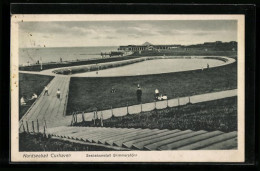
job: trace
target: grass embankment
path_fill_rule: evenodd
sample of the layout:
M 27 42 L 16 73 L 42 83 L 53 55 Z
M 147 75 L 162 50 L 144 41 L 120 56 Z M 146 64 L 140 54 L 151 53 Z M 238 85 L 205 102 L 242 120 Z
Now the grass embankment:
M 24 97 L 26 101 L 26 106 L 19 106 L 19 119 L 23 116 L 33 103 L 36 100 L 31 100 L 27 101 L 26 99 L 30 99 L 32 97 L 33 93 L 36 93 L 38 97 L 39 96 L 43 89 L 53 78 L 53 76 L 48 76 L 32 74 L 28 74 L 20 73 L 19 76 L 19 104 L 20 102 L 21 97 Z
M 45 137 L 41 134 L 35 134 L 35 135 L 24 133 L 20 133 L 19 136 L 19 151 L 26 151 L 24 152 L 33 151 L 111 151 L 111 149 L 99 146 L 90 145 L 86 145 L 72 142 L 56 139 L 53 139 L 49 137 Z
M 142 51 L 141 53 L 137 52 L 135 52 L 130 56 L 158 56 L 162 55 L 169 56 L 226 56 L 233 57 L 237 55 L 237 52 L 235 51 L 211 51 L 199 50 L 197 50 L 191 49 L 187 51 L 181 50 L 160 50 L 160 52 L 154 50 L 148 51 Z
M 127 102 L 131 105 L 137 104 L 136 92 L 138 83 L 142 88 L 142 103 L 152 102 L 154 99 L 154 91 L 157 87 L 161 93 L 166 93 L 169 99 L 174 98 L 194 95 L 199 94 L 233 89 L 237 88 L 237 62 L 229 65 L 208 69 L 201 71 L 201 70 L 162 74 L 141 76 L 116 77 L 92 78 L 71 78 L 67 110 L 67 115 L 71 115 L 73 112 L 80 111 L 93 111 L 96 106 L 99 110 L 104 109 L 108 109 L 112 106 L 113 108 L 118 107 L 126 106 Z M 112 87 L 116 89 L 116 93 L 111 93 L 111 89 Z
M 116 57 L 100 59 L 87 60 L 83 61 L 75 61 L 59 63 L 47 63 L 43 64 L 42 69 L 43 70 L 51 69 L 56 68 L 64 67 L 75 66 L 86 65 L 91 64 L 95 64 L 108 62 L 119 61 L 131 59 L 138 58 L 141 56 L 125 56 L 123 57 Z M 19 70 L 24 71 L 41 71 L 41 69 L 40 65 L 34 65 L 30 66 L 21 66 L 20 65 Z
M 113 117 L 109 119 L 103 121 L 104 126 L 107 127 L 133 128 L 168 129 L 172 130 L 175 129 L 185 130 L 190 129 L 195 131 L 200 130 L 212 131 L 219 130 L 224 132 L 237 131 L 237 97 L 232 97 L 219 100 L 212 101 L 195 104 L 191 104 L 183 106 L 147 112 L 144 112 L 140 114 L 136 114 L 119 117 Z M 76 124 L 82 126 L 94 126 L 92 121 L 84 122 Z

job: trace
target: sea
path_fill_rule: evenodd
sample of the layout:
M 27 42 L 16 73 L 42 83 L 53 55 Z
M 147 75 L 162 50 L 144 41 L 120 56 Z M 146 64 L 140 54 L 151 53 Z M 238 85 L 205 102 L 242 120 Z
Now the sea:
M 34 64 L 42 60 L 42 63 L 56 62 L 60 62 L 60 58 L 62 58 L 62 61 L 70 61 L 83 60 L 96 59 L 101 58 L 101 53 L 108 53 L 112 51 L 117 51 L 118 47 L 119 46 L 101 46 L 97 47 L 56 47 L 26 48 L 19 48 L 19 65 L 23 65 Z

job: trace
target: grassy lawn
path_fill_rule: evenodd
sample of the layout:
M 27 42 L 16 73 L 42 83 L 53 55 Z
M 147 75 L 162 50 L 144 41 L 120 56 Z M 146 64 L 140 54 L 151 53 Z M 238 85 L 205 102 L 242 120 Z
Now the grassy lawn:
M 145 128 L 156 129 L 154 128 L 163 129 L 176 129 L 185 130 L 190 129 L 195 131 L 199 130 L 203 130 L 212 131 L 219 130 L 224 132 L 237 131 L 237 96 L 228 98 L 195 104 L 191 104 L 183 106 L 165 109 L 160 110 L 156 110 L 149 112 L 144 112 L 141 114 L 136 114 L 119 117 L 114 117 L 103 121 L 104 126 L 107 127 L 134 128 Z M 88 121 L 90 122 L 78 123 L 78 125 L 85 126 L 94 126 L 92 122 Z
M 205 93 L 214 92 L 225 90 L 233 89 L 237 88 L 237 64 L 236 62 L 232 64 L 201 71 L 201 70 L 172 73 L 154 75 L 138 76 L 93 78 L 80 78 L 72 77 L 70 83 L 70 89 L 67 110 L 67 116 L 77 111 L 93 111 L 96 106 L 98 110 L 103 109 L 108 109 L 112 106 L 113 108 L 118 107 L 126 106 L 127 102 L 131 105 L 137 104 L 136 92 L 137 88 L 137 84 L 140 84 L 142 88 L 142 103 L 152 102 L 154 99 L 154 91 L 157 87 L 161 93 L 167 93 L 168 98 L 172 98 L 188 96 Z M 111 93 L 111 89 L 112 87 L 116 89 L 116 93 Z
M 111 149 L 103 147 L 91 145 L 85 145 L 72 142 L 65 141 L 61 140 L 44 137 L 43 136 L 42 134 L 31 135 L 31 134 L 24 133 L 20 133 L 19 136 L 19 151 L 26 151 L 24 152 L 33 151 L 111 151 Z
M 32 74 L 28 74 L 20 73 L 19 76 L 19 98 L 20 100 L 22 96 L 23 97 L 26 99 L 30 99 L 32 97 L 33 93 L 36 93 L 38 97 L 39 96 L 43 89 L 45 85 L 46 85 L 52 80 L 53 76 L 36 75 Z M 27 102 L 26 106 L 20 106 L 19 109 L 19 119 L 23 116 L 30 107 L 33 104 L 34 100 L 32 100 Z

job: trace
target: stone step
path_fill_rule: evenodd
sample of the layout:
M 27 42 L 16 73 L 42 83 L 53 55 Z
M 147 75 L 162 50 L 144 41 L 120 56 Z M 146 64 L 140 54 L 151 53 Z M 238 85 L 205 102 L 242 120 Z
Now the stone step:
M 156 138 L 145 140 L 144 140 L 141 142 L 134 143 L 133 146 L 134 149 L 139 149 L 139 150 L 144 148 L 144 146 L 158 142 L 162 141 L 166 139 L 167 139 L 181 135 L 192 132 L 191 130 L 187 130 L 183 131 L 179 131 L 171 133 L 171 134 L 159 136 L 161 135 L 159 133 L 157 138 Z
M 178 148 L 180 150 L 191 150 L 202 149 L 207 147 L 213 144 L 215 144 L 219 142 L 222 142 L 235 137 L 237 136 L 237 132 L 235 131 L 233 132 L 227 133 L 220 135 L 210 138 L 203 140 L 199 142 L 194 143 L 189 145 Z
M 120 140 L 114 142 L 113 145 L 120 147 L 122 147 L 123 143 L 129 141 L 134 140 L 136 139 L 150 136 L 154 134 L 166 131 L 167 130 L 161 130 L 155 129 L 144 133 L 140 133 L 140 135 L 138 131 L 137 134 L 134 136 Z
M 144 141 L 156 139 L 165 135 L 167 135 L 175 133 L 181 131 L 179 130 L 171 130 L 173 131 L 168 131 L 160 133 L 147 137 L 142 138 L 135 140 L 129 141 L 124 143 L 124 147 L 125 146 L 129 148 L 131 148 L 135 143 L 144 142 Z
M 145 150 L 192 150 L 201 149 L 205 150 L 224 149 L 237 149 L 237 131 L 226 133 L 219 131 L 215 131 L 209 132 L 202 130 L 199 131 L 185 130 L 182 131 L 177 129 L 173 130 L 163 129 L 165 130 L 153 129 L 129 128 L 120 128 L 98 127 L 82 127 L 60 126 L 60 127 L 47 128 L 47 134 L 58 137 L 72 139 L 82 141 L 90 142 L 94 144 L 98 144 L 96 143 L 112 146 L 116 146 L 128 149 Z
M 171 138 L 155 143 L 148 145 L 147 145 L 143 148 L 150 150 L 157 150 L 158 147 L 159 149 L 159 147 L 164 145 L 167 144 L 178 141 L 184 139 L 198 135 L 206 133 L 206 131 L 202 130 L 194 132 L 193 132 L 178 136 Z
M 201 141 L 201 140 L 205 140 L 205 139 L 213 137 L 224 133 L 219 131 L 215 131 L 213 132 L 208 132 L 204 134 L 202 134 L 192 137 L 182 140 L 175 142 L 162 146 L 157 149 L 162 150 L 170 150 L 174 149 L 190 144 Z

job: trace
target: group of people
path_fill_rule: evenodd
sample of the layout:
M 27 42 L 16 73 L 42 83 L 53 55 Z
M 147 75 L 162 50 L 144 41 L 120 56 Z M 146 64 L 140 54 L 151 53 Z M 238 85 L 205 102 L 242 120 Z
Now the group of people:
M 33 93 L 32 97 L 30 99 L 26 99 L 22 96 L 20 100 L 20 102 L 21 106 L 25 106 L 28 101 L 31 101 L 38 98 L 37 94 L 35 93 Z
M 210 68 L 208 62 L 207 65 L 207 69 L 209 69 Z M 201 70 L 202 70 L 203 72 L 204 68 L 203 66 Z
M 25 106 L 27 102 L 38 98 L 37 94 L 35 93 L 33 93 L 32 97 L 30 99 L 26 99 L 22 96 L 20 100 L 20 102 L 21 106 Z M 45 85 L 44 90 L 43 96 L 45 96 L 45 95 L 49 96 L 48 87 L 46 86 Z M 60 100 L 61 100 L 61 92 L 59 88 L 56 93 L 57 98 Z
M 155 99 L 158 100 L 167 100 L 168 98 L 166 94 L 162 95 L 163 94 L 160 94 L 158 89 L 155 89 Z M 136 94 L 137 95 L 137 99 L 138 103 L 141 103 L 142 99 L 142 91 L 140 86 L 138 83 Z
M 60 98 L 61 96 L 61 92 L 59 88 L 56 93 L 57 98 L 60 99 L 62 98 Z M 46 85 L 44 89 L 44 95 L 43 93 L 44 97 L 46 94 L 49 95 L 48 91 L 48 87 Z
M 155 89 L 155 99 L 158 100 L 167 100 L 168 99 L 166 94 L 160 94 L 158 89 Z

